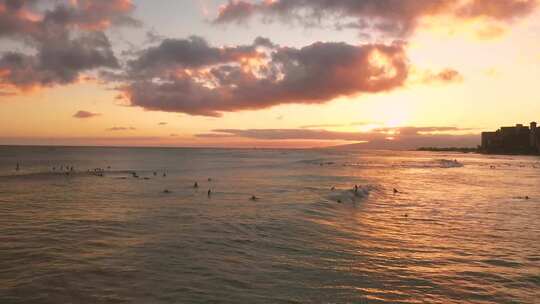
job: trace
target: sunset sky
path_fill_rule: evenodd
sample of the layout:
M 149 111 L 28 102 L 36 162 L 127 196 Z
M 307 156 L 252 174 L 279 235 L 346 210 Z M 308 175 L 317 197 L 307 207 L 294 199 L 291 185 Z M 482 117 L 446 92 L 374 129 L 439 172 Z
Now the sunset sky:
M 472 146 L 478 144 L 481 131 L 540 119 L 540 3 L 535 0 L 252 0 L 0 0 L 0 144 L 263 147 L 309 147 L 363 142 L 365 147 Z

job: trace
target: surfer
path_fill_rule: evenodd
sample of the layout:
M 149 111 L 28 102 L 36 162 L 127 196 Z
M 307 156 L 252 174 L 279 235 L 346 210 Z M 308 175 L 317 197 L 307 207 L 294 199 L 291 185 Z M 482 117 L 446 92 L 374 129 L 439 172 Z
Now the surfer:
M 199 182 L 195 182 L 193 186 L 193 188 L 199 188 L 198 183 Z

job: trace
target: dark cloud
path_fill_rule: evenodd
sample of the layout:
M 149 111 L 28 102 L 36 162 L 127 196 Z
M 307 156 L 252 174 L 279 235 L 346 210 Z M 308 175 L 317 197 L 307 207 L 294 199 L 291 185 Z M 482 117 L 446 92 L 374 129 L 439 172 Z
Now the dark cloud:
M 220 48 L 211 46 L 203 37 L 193 36 L 187 39 L 165 39 L 157 46 L 149 48 L 141 52 L 138 58 L 129 62 L 130 74 L 153 73 L 173 70 L 180 68 L 187 68 L 194 69 L 223 63 L 236 62 L 244 58 L 254 58 L 263 55 L 255 49 L 260 46 L 273 46 L 269 40 L 262 38 L 257 38 L 252 45 Z
M 23 89 L 42 86 L 50 86 L 73 83 L 78 80 L 82 73 L 102 68 L 118 68 L 119 64 L 108 38 L 103 31 L 113 25 L 134 25 L 138 22 L 129 15 L 135 9 L 130 0 L 105 0 L 51 1 L 40 9 L 35 5 L 38 1 L 8 0 L 0 0 L 0 38 L 9 39 L 22 42 L 26 47 L 34 50 L 28 53 L 11 51 L 0 55 L 0 85 Z
M 278 47 L 266 39 L 258 38 L 252 45 L 229 48 L 213 48 L 200 38 L 186 40 L 165 42 L 158 47 L 149 49 L 131 63 L 131 82 L 123 88 L 132 105 L 152 110 L 187 113 L 193 115 L 220 116 L 222 112 L 265 108 L 281 104 L 294 103 L 316 104 L 323 103 L 340 96 L 349 96 L 364 93 L 373 93 L 391 90 L 401 86 L 407 78 L 408 64 L 402 44 L 371 44 L 356 46 L 343 43 L 325 43 L 319 42 L 302 48 Z M 264 44 L 264 50 L 257 49 Z
M 411 33 L 415 28 L 422 17 L 448 15 L 458 18 L 477 18 L 482 17 L 502 21 L 509 21 L 515 18 L 527 15 L 533 11 L 538 3 L 534 0 L 395 0 L 331 0 L 283 0 L 267 1 L 229 0 L 227 4 L 221 7 L 215 23 L 243 22 L 254 15 L 261 15 L 265 17 L 265 21 L 272 20 L 277 17 L 287 20 L 296 19 L 307 25 L 319 24 L 323 20 L 333 20 L 337 28 L 352 27 L 367 33 L 375 31 L 386 35 L 401 36 Z M 355 20 L 342 22 L 348 18 Z
M 63 35 L 67 32 L 71 31 L 75 29 L 85 31 L 102 31 L 114 25 L 124 25 L 133 26 L 140 25 L 140 21 L 134 19 L 131 15 L 135 8 L 131 0 L 104 0 L 48 1 L 54 5 L 50 8 L 38 10 L 35 4 L 39 1 L 21 0 L 0 0 L 0 37 L 21 38 L 29 38 L 36 41 L 43 41 L 53 36 Z
M 142 23 L 129 15 L 136 9 L 131 0 L 76 0 L 77 5 L 58 4 L 54 9 L 46 11 L 43 21 L 45 24 L 50 23 L 69 26 L 75 26 L 81 29 L 88 30 L 103 30 L 108 28 L 112 25 L 129 26 L 138 26 Z
M 137 129 L 133 127 L 112 127 L 105 130 L 108 131 L 133 131 Z
M 53 40 L 45 42 L 40 46 L 36 55 L 26 55 L 22 53 L 10 52 L 3 54 L 0 58 L 0 70 L 5 72 L 0 74 L 0 81 L 5 85 L 12 85 L 19 88 L 27 88 L 37 86 L 50 86 L 75 82 L 78 78 L 81 72 L 88 71 L 97 68 L 104 67 L 115 68 L 119 66 L 108 39 L 103 33 L 99 32 L 85 34 L 74 39 L 67 39 Z
M 77 112 L 73 115 L 74 118 L 85 119 L 100 116 L 101 114 L 99 113 L 95 113 L 87 111 L 81 110 Z
M 323 130 L 307 129 L 221 129 L 213 130 L 214 133 L 202 134 L 198 134 L 197 137 L 206 138 L 229 138 L 236 137 L 260 140 L 303 140 L 326 141 L 348 141 L 363 142 L 362 146 L 368 148 L 415 148 L 423 146 L 443 147 L 452 146 L 468 146 L 473 147 L 477 145 L 479 141 L 479 134 L 449 134 L 448 132 L 466 131 L 470 129 L 464 129 L 453 127 L 403 127 L 401 128 L 392 128 L 376 129 L 369 132 L 343 132 Z

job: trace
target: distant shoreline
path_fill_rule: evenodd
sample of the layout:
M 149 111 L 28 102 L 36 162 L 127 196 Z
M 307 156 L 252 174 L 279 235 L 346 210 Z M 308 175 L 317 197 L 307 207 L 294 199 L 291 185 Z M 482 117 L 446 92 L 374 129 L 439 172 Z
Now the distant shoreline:
M 416 151 L 420 151 L 439 152 L 453 152 L 472 153 L 480 153 L 479 149 L 477 148 L 463 147 L 421 147 L 416 149 Z
M 457 147 L 421 147 L 416 149 L 416 151 L 439 152 L 451 152 L 472 153 L 488 155 L 506 155 L 527 156 L 540 156 L 540 154 L 532 152 L 500 151 L 489 151 L 483 150 L 479 148 Z

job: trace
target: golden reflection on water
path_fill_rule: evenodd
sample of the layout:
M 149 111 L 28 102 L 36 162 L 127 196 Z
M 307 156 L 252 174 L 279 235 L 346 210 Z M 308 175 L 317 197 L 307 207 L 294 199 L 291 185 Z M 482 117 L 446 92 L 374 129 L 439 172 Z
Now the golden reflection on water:
M 540 186 L 540 170 L 533 168 L 534 159 L 402 152 L 340 153 L 295 151 L 282 153 L 264 151 L 210 152 L 171 151 L 167 152 L 148 150 L 128 154 L 125 171 L 139 160 L 159 159 L 153 166 L 168 166 L 168 177 L 153 178 L 151 166 L 137 170 L 140 175 L 152 179 L 114 178 L 124 170 L 102 178 L 82 173 L 68 178 L 60 175 L 1 177 L 0 211 L 7 217 L 0 224 L 0 265 L 11 276 L 0 292 L 16 302 L 25 302 L 30 291 L 39 289 L 41 295 L 55 291 L 59 302 L 99 302 L 111 297 L 121 302 L 157 303 L 162 295 L 181 302 L 204 300 L 211 302 L 227 297 L 237 302 L 250 302 L 254 296 L 269 302 L 294 299 L 301 302 L 406 303 L 488 303 L 511 302 L 533 303 L 537 296 L 540 264 Z M 199 181 L 201 190 L 193 189 L 193 180 Z M 214 190 L 210 198 L 205 194 L 208 187 Z M 356 195 L 352 189 L 355 184 L 361 187 Z M 260 198 L 255 201 L 249 199 L 253 194 Z

